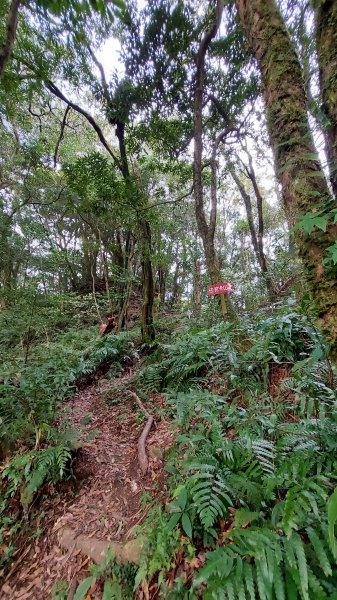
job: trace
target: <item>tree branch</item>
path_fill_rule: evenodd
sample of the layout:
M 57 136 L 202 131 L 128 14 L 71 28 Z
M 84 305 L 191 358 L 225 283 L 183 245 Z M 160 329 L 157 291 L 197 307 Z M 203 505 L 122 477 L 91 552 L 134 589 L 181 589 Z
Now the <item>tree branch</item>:
M 3 73 L 7 63 L 11 55 L 12 50 L 15 39 L 18 21 L 18 12 L 21 0 L 12 0 L 9 11 L 7 19 L 6 28 L 6 36 L 0 51 L 0 78 Z
M 89 123 L 96 132 L 102 144 L 108 152 L 112 158 L 117 167 L 121 170 L 121 164 L 119 160 L 112 150 L 105 137 L 100 127 L 94 119 L 89 113 L 79 106 L 70 100 L 66 98 L 59 88 L 50 80 L 46 82 L 47 89 L 54 95 L 66 103 L 70 107 L 77 112 L 86 118 Z
M 60 134 L 56 144 L 54 155 L 54 168 L 56 168 L 58 152 L 61 142 L 64 136 L 64 132 L 66 124 L 68 114 L 71 109 L 69 105 L 67 105 L 62 121 Z
M 202 116 L 204 92 L 205 68 L 205 58 L 210 43 L 216 34 L 219 27 L 223 9 L 223 0 L 216 0 L 215 17 L 210 27 L 204 35 L 200 43 L 196 59 L 196 72 L 194 102 L 194 150 L 193 173 L 193 179 L 195 203 L 195 211 L 199 232 L 203 240 L 204 246 L 209 236 L 209 230 L 204 209 L 203 187 L 202 176 L 202 156 L 203 150 L 202 131 L 203 127 L 202 122 Z M 216 210 L 213 216 L 213 220 L 216 219 Z
M 142 212 L 158 206 L 163 206 L 169 204 L 173 204 L 178 203 L 182 201 L 189 196 L 191 196 L 195 187 L 192 184 L 191 190 L 176 199 L 157 203 L 156 204 L 152 204 L 138 210 L 140 211 L 137 212 Z
M 223 142 L 228 134 L 232 130 L 232 126 L 227 126 L 224 130 L 220 132 L 215 141 L 212 148 L 212 153 L 210 161 L 211 171 L 211 206 L 209 226 L 209 235 L 213 238 L 215 233 L 217 210 L 217 164 L 216 157 L 218 148 L 220 143 Z
M 89 53 L 94 63 L 100 71 L 101 81 L 105 99 L 108 100 L 110 99 L 107 82 L 104 69 L 102 63 L 97 59 L 89 44 L 88 49 Z

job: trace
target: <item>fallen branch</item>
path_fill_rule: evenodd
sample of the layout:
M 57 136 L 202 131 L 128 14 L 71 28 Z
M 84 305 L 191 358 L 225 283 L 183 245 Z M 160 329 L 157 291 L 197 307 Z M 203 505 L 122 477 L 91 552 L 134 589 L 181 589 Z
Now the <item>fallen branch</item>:
M 144 476 L 148 469 L 148 459 L 145 446 L 148 435 L 154 422 L 154 417 L 148 412 L 139 398 L 133 391 L 127 390 L 132 397 L 140 409 L 147 418 L 147 422 L 145 426 L 139 439 L 137 447 L 138 449 L 138 459 L 141 470 Z
M 151 416 L 149 412 L 147 411 L 137 394 L 130 390 L 127 390 L 127 391 L 132 397 L 140 409 L 144 414 L 148 419 Z
M 146 440 L 151 428 L 154 421 L 153 416 L 150 416 L 142 433 L 139 439 L 137 447 L 138 447 L 138 458 L 141 470 L 144 476 L 148 469 L 148 460 L 145 446 Z
M 125 543 L 111 542 L 103 540 L 99 540 L 85 535 L 76 535 L 76 532 L 66 527 L 61 529 L 58 535 L 59 543 L 61 547 L 71 551 L 73 549 L 78 550 L 90 558 L 95 564 L 100 564 L 104 559 L 106 552 L 110 549 L 117 562 L 123 564 L 129 562 L 135 564 L 139 564 L 141 552 L 144 544 L 144 538 L 140 537 Z

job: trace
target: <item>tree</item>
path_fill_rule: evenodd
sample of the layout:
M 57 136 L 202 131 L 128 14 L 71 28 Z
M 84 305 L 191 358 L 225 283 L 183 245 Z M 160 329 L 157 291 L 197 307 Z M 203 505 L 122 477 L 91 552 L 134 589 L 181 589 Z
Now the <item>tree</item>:
M 13 46 L 15 40 L 16 32 L 18 21 L 18 13 L 21 1 L 22 0 L 11 0 L 8 14 L 6 24 L 6 30 L 5 37 L 4 41 L 0 50 L 0 78 L 3 73 L 7 63 L 10 58 Z
M 205 59 L 210 43 L 215 36 L 219 28 L 223 10 L 223 4 L 222 0 L 217 0 L 215 10 L 215 15 L 208 30 L 204 34 L 199 46 L 196 59 L 195 89 L 194 96 L 194 149 L 193 178 L 195 205 L 195 212 L 198 228 L 203 244 L 207 267 L 212 283 L 219 283 L 221 279 L 219 264 L 215 251 L 214 240 L 217 210 L 217 178 L 216 155 L 219 143 L 221 138 L 213 143 L 211 162 L 211 210 L 209 223 L 207 223 L 204 206 L 202 170 L 203 170 L 203 117 L 204 95 L 205 65 Z M 222 312 L 224 317 L 228 317 L 228 307 L 224 295 L 220 295 Z
M 247 177 L 251 181 L 256 199 L 258 220 L 258 225 L 256 229 L 254 219 L 253 208 L 251 198 L 235 168 L 230 169 L 231 175 L 237 187 L 244 202 L 247 218 L 248 225 L 255 254 L 263 276 L 265 280 L 269 298 L 271 302 L 275 300 L 275 291 L 271 277 L 268 269 L 266 257 L 264 249 L 264 230 L 263 207 L 263 199 L 258 184 L 250 156 L 250 166 L 244 165 L 244 170 Z
M 319 68 L 319 78 L 321 98 L 321 106 L 325 119 L 323 129 L 325 141 L 325 149 L 328 161 L 331 183 L 334 195 L 337 197 L 337 94 L 336 90 L 337 86 L 337 4 L 335 0 L 317 0 L 316 5 L 316 35 L 317 53 Z
M 261 73 L 270 141 L 274 154 L 276 174 L 282 186 L 283 203 L 290 224 L 293 225 L 310 212 L 314 216 L 317 211 L 328 212 L 334 206 L 327 185 L 313 142 L 307 115 L 307 104 L 301 69 L 296 53 L 281 15 L 274 0 L 236 0 L 238 13 Z M 330 339 L 332 356 L 337 360 L 337 266 L 331 261 L 327 263 L 327 250 L 336 240 L 336 226 L 329 220 L 324 223 L 323 230 L 316 226 L 310 234 L 298 227 L 296 233 L 297 246 L 303 263 L 317 309 L 320 324 Z M 281 54 L 282 61 L 277 60 Z

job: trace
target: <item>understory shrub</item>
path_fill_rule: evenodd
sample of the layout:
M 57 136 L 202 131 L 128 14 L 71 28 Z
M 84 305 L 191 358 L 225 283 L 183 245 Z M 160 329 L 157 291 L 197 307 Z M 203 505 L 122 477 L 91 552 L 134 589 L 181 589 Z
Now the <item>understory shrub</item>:
M 240 600 L 337 599 L 337 579 L 335 525 L 337 518 L 337 431 L 336 393 L 334 387 L 335 372 L 326 358 L 326 345 L 314 327 L 298 313 L 292 311 L 241 327 L 239 331 L 233 326 L 221 325 L 207 331 L 184 335 L 173 344 L 162 348 L 163 360 L 144 369 L 146 387 L 154 380 L 156 388 L 164 390 L 179 428 L 175 457 L 168 468 L 171 474 L 171 499 L 160 519 L 167 536 L 179 531 L 194 549 L 194 568 L 190 568 L 186 555 L 183 564 L 176 537 L 176 560 L 180 560 L 180 568 L 175 573 L 172 561 L 158 560 L 156 578 L 163 598 L 192 598 Z M 155 576 L 151 564 L 151 546 L 155 550 L 157 537 L 152 523 L 151 543 L 143 557 L 137 580 Z M 281 393 L 274 397 L 268 390 L 272 365 L 283 365 L 287 365 L 283 379 L 277 382 Z M 245 350 L 239 347 L 245 339 Z M 217 391 L 211 388 L 217 381 Z
M 103 366 L 105 370 L 132 360 L 136 351 L 128 333 L 123 333 L 119 335 L 109 334 L 103 337 L 97 337 L 97 327 L 84 330 L 70 330 L 60 335 L 52 342 L 40 343 L 32 347 L 27 363 L 19 354 L 15 364 L 7 362 L 3 365 L 0 377 L 0 441 L 1 457 L 5 462 L 2 472 L 1 507 L 5 511 L 9 497 L 20 493 L 20 502 L 24 507 L 29 505 L 38 489 L 47 481 L 56 483 L 68 474 L 73 446 L 73 434 L 55 426 L 55 420 L 60 403 L 73 393 L 79 380 L 93 374 Z

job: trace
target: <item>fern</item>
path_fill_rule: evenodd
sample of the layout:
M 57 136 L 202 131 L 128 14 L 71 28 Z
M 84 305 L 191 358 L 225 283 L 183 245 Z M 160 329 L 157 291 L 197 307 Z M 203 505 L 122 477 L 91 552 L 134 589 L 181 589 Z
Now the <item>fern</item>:
M 217 520 L 225 515 L 227 511 L 227 506 L 232 504 L 232 499 L 228 487 L 218 471 L 216 462 L 209 459 L 201 460 L 201 456 L 198 461 L 196 460 L 189 466 L 189 470 L 193 472 L 190 478 L 191 488 L 190 490 L 197 513 L 205 530 L 211 529 Z
M 58 445 L 39 450 L 34 450 L 20 456 L 15 456 L 3 471 L 2 478 L 8 482 L 7 495 L 14 495 L 20 486 L 21 488 L 20 498 L 22 505 L 29 505 L 33 499 L 34 495 L 47 480 L 56 483 L 64 477 L 67 466 L 71 459 L 71 453 L 68 446 Z
M 288 540 L 281 537 L 271 530 L 251 528 L 246 530 L 235 529 L 231 532 L 230 543 L 222 548 L 206 554 L 206 563 L 194 579 L 193 589 L 198 590 L 202 585 L 206 585 L 206 590 L 203 594 L 203 598 L 217 599 L 217 591 L 221 588 L 225 598 L 240 598 L 266 600 L 285 600 L 299 597 L 305 600 L 309 600 L 317 597 L 324 599 L 328 597 L 313 570 L 309 565 L 307 554 L 308 548 L 299 535 L 295 534 Z M 327 578 L 332 575 L 332 566 L 320 540 L 320 554 Z
M 162 378 L 161 367 L 157 365 L 149 365 L 138 372 L 137 377 L 137 381 L 138 387 L 147 392 L 154 390 L 160 391 L 162 386 Z
M 190 596 L 208 599 L 261 600 L 321 600 L 336 598 L 337 581 L 335 525 L 337 521 L 336 492 L 332 495 L 326 508 L 331 488 L 337 480 L 337 418 L 335 408 L 336 394 L 320 366 L 314 367 L 314 350 L 319 334 L 299 315 L 290 312 L 279 321 L 274 316 L 262 324 L 252 325 L 254 348 L 243 354 L 235 349 L 233 329 L 229 327 L 223 340 L 216 329 L 184 336 L 163 350 L 167 357 L 159 364 L 154 366 L 156 373 L 160 373 L 170 406 L 175 412 L 179 428 L 176 462 L 178 467 L 172 470 L 175 486 L 182 484 L 188 493 L 184 509 L 191 517 L 193 540 L 198 548 L 202 541 L 210 548 L 215 542 L 218 547 L 207 554 L 204 566 L 190 577 L 182 590 L 187 590 L 191 579 Z M 284 386 L 290 394 L 284 403 L 269 397 L 266 387 L 269 375 L 267 362 L 285 359 L 289 362 L 299 359 Z M 224 388 L 219 396 L 207 390 L 207 381 L 200 388 L 191 386 L 201 382 L 205 374 L 223 367 L 223 374 L 217 380 Z

